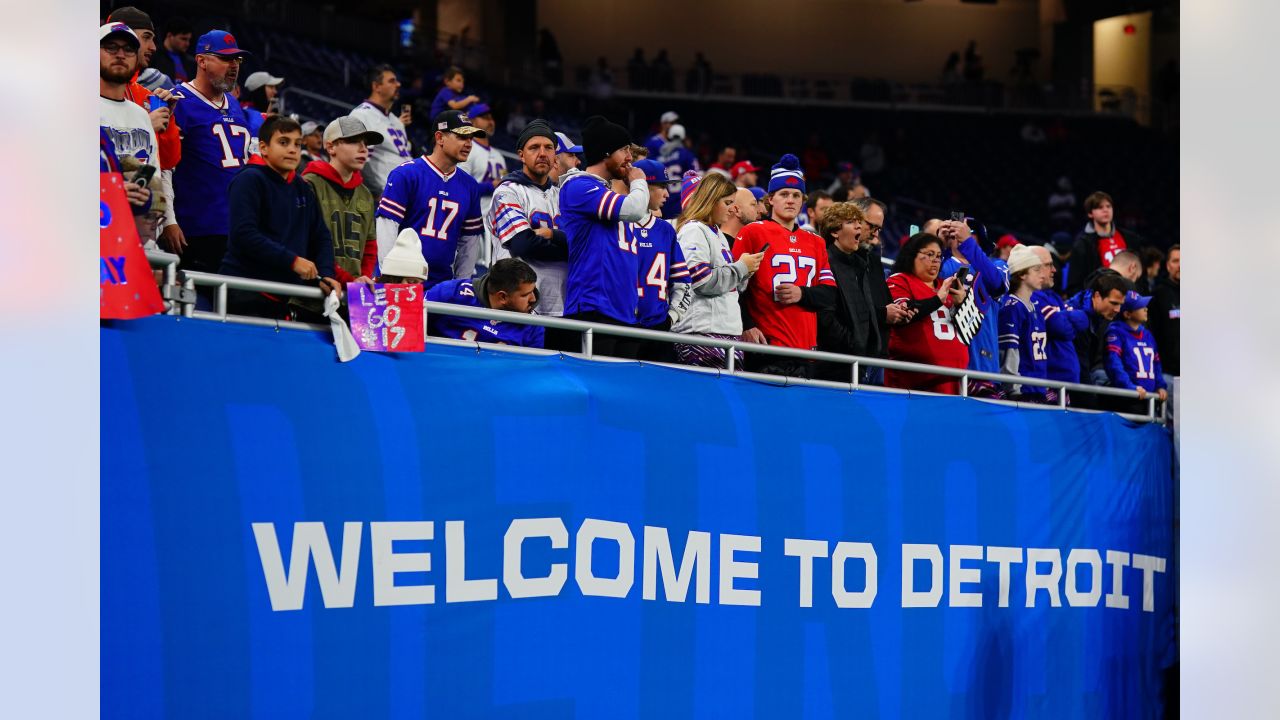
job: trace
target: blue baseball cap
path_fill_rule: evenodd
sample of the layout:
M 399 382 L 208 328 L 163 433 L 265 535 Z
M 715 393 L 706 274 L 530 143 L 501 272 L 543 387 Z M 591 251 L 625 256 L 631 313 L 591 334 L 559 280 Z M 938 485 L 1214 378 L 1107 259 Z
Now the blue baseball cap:
M 214 29 L 206 33 L 199 38 L 194 48 L 194 54 L 217 54 L 221 56 L 242 56 L 251 54 L 239 48 L 233 35 L 225 30 Z
M 668 181 L 665 166 L 661 163 L 655 160 L 646 158 L 633 162 L 633 167 L 640 169 L 645 173 L 645 179 L 648 184 L 660 184 L 665 185 Z
M 1143 296 L 1134 291 L 1130 290 L 1126 294 L 1121 310 L 1123 312 L 1129 312 L 1147 307 L 1152 298 L 1149 296 Z
M 487 104 L 482 102 L 478 102 L 468 108 L 467 111 L 467 115 L 472 118 L 492 113 L 490 106 Z
M 579 144 L 574 144 L 572 140 L 564 133 L 560 132 L 555 132 L 557 143 L 557 154 L 562 153 L 571 153 L 575 154 L 582 153 L 584 148 Z
M 755 198 L 758 201 L 763 199 L 767 193 L 763 188 L 757 187 L 750 187 L 749 189 L 752 194 Z

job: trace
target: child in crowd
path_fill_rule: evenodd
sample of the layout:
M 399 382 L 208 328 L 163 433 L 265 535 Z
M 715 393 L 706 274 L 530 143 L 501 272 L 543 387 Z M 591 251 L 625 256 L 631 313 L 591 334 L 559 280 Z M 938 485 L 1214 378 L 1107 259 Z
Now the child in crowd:
M 1146 412 L 1145 400 L 1148 393 L 1156 393 L 1160 401 L 1166 401 L 1167 392 L 1159 354 L 1155 339 L 1145 325 L 1148 319 L 1147 307 L 1151 298 L 1129 290 L 1121 308 L 1120 317 L 1111 323 L 1106 336 L 1106 350 L 1104 363 L 1109 383 L 1118 388 L 1137 390 L 1140 399 L 1136 402 L 1127 401 L 1114 409 L 1142 414 Z

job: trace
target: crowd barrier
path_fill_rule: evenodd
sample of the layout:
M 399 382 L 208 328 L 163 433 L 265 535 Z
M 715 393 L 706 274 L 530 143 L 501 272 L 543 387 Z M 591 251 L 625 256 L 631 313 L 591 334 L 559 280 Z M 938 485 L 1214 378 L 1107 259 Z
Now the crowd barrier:
M 959 378 L 960 394 L 967 397 L 969 380 L 983 380 L 995 383 L 1025 383 L 1029 379 L 1020 376 L 952 368 L 909 362 L 764 345 L 699 336 L 633 328 L 553 317 L 426 301 L 425 312 L 574 330 L 582 333 L 582 357 L 609 360 L 593 353 L 594 337 L 601 334 L 665 342 L 691 344 L 726 349 L 726 364 L 723 370 L 710 370 L 790 385 L 893 392 L 907 391 L 859 383 L 860 372 L 863 366 L 946 375 Z M 319 299 L 323 297 L 319 288 L 199 272 L 181 271 L 181 292 L 166 294 L 182 298 L 169 304 L 167 312 L 193 318 L 304 330 L 320 329 L 318 325 L 229 314 L 227 307 L 228 290 L 262 291 L 281 296 Z M 849 365 L 850 383 L 759 375 L 736 367 L 734 350 L 790 358 L 832 362 Z M 987 401 L 1040 410 L 1068 410 L 1074 412 L 1098 412 L 1068 405 L 1068 393 L 1139 400 L 1137 391 L 1034 377 L 1034 385 L 1058 389 L 1057 405 L 1049 405 L 983 398 Z M 1122 417 L 1139 422 L 1165 422 L 1157 410 L 1155 394 L 1149 394 L 1146 399 L 1146 414 L 1117 413 Z M 147 254 L 149 261 L 167 274 L 173 273 L 178 260 L 176 255 L 154 251 Z M 212 288 L 213 310 L 197 310 L 196 287 Z M 451 340 L 429 338 L 427 343 L 454 344 Z M 709 369 L 681 365 L 676 367 L 691 371 L 705 371 Z M 519 353 L 523 349 L 500 346 L 500 350 Z M 909 391 L 913 394 L 932 394 L 921 391 Z
M 202 321 L 177 315 L 101 324 L 101 703 L 103 717 L 662 717 L 1159 718 L 1167 674 L 1176 661 L 1173 453 L 1168 429 L 1104 413 L 1035 412 L 963 398 L 778 386 L 725 371 L 716 376 L 656 365 L 433 343 L 423 353 L 367 354 L 338 363 L 326 333 Z

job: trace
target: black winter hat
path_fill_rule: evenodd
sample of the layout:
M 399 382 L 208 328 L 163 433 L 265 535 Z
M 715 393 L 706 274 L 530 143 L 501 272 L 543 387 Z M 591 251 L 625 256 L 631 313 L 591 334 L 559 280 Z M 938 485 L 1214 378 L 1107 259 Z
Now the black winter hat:
M 602 116 L 596 115 L 588 118 L 585 123 L 582 130 L 584 154 L 584 165 L 592 165 L 599 162 L 623 147 L 632 144 L 629 132 L 622 126 L 612 122 Z
M 558 141 L 554 134 L 551 127 L 545 120 L 539 118 L 533 120 L 527 124 L 525 128 L 519 135 L 516 146 L 517 151 L 523 149 L 526 143 L 533 137 L 544 137 L 549 139 L 554 147 Z

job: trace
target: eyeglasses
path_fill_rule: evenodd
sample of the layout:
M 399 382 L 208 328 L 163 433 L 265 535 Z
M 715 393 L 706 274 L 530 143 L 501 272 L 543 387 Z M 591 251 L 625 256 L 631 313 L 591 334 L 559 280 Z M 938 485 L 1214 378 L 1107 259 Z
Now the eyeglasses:
M 936 261 L 940 261 L 942 257 L 942 253 L 926 252 L 922 252 L 918 254 L 918 257 L 925 259 L 927 263 L 928 262 Z
M 881 231 L 882 227 L 881 225 L 873 224 L 868 221 L 864 221 L 870 230 L 870 235 L 874 236 L 878 235 Z
M 213 53 L 203 53 L 203 56 L 215 58 L 227 64 L 233 64 L 238 65 L 242 64 L 244 60 L 244 56 L 234 56 L 228 57 Z
M 137 49 L 130 45 L 124 44 L 104 44 L 100 46 L 101 50 L 110 55 L 118 55 L 131 56 L 136 55 Z

